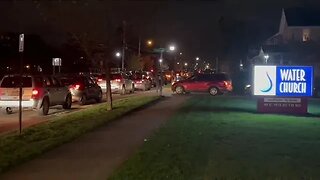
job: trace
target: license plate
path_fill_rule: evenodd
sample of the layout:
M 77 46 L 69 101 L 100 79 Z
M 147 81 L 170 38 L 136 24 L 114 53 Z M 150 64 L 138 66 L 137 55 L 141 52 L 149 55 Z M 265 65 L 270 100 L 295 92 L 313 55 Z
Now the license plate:
M 18 90 L 9 90 L 11 91 L 7 91 L 7 95 L 10 96 L 19 96 L 19 92 L 21 91 Z

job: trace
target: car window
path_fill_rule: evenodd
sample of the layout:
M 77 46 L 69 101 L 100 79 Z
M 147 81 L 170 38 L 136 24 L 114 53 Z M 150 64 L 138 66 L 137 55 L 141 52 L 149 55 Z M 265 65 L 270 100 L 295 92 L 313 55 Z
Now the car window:
M 122 79 L 122 76 L 119 74 L 111 74 L 111 80 L 120 79 Z
M 204 75 L 200 75 L 198 76 L 194 76 L 194 80 L 199 81 L 203 81 L 207 80 L 206 76 Z
M 135 80 L 142 79 L 143 79 L 143 78 L 142 74 L 136 73 L 137 74 L 133 74 L 131 77 L 131 79 Z
M 87 86 L 90 85 L 88 78 L 84 77 L 81 77 L 82 81 L 86 87 Z
M 230 80 L 229 76 L 226 74 L 216 74 L 213 76 L 214 80 L 219 81 L 226 81 Z
M 92 85 L 96 84 L 95 83 L 92 79 L 93 78 L 89 77 L 87 79 L 89 84 Z
M 44 86 L 44 82 L 42 77 L 34 77 L 34 86 L 37 87 L 43 87 Z
M 2 82 L 1 85 L 1 87 L 6 88 L 16 88 L 20 87 L 20 77 L 18 76 L 8 76 L 10 77 L 5 77 Z M 22 87 L 32 87 L 32 78 L 30 77 L 23 77 L 22 80 Z
M 61 78 L 60 79 L 60 83 L 65 86 L 68 86 L 72 84 L 72 80 L 68 78 L 64 77 L 63 77 Z
M 57 87 L 61 87 L 61 83 L 60 82 L 57 78 L 53 77 L 51 77 L 53 84 L 53 86 Z
M 44 77 L 43 80 L 44 83 L 46 87 L 52 87 L 52 83 L 48 77 Z

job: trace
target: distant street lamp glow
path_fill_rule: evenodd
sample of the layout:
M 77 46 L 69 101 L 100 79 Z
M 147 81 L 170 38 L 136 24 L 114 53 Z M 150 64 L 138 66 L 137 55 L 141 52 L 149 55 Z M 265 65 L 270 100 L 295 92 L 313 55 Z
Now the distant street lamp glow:
M 188 66 L 188 63 L 184 63 L 185 66 Z
M 197 61 L 201 58 L 198 57 L 196 57 L 196 61 Z
M 152 40 L 148 40 L 147 43 L 148 46 L 152 46 L 153 43 Z
M 120 57 L 121 55 L 121 53 L 120 52 L 116 52 L 115 55 L 116 57 Z
M 265 64 L 269 63 L 268 62 L 269 56 L 267 53 L 266 55 L 264 55 L 265 60 Z
M 180 55 L 182 55 L 182 52 L 180 52 Z
M 162 63 L 163 61 L 163 59 L 159 59 L 159 62 Z
M 169 50 L 172 51 L 176 50 L 175 49 L 175 46 L 171 46 L 173 45 L 169 46 Z
M 177 62 L 177 65 L 181 64 L 179 63 L 181 62 Z

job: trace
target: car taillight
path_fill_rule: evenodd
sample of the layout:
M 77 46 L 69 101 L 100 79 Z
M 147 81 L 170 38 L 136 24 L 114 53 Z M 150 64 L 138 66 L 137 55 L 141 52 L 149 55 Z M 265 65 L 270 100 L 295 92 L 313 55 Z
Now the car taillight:
M 32 90 L 32 95 L 35 96 L 39 94 L 39 91 L 35 89 Z
M 32 95 L 31 98 L 34 99 L 38 97 L 39 95 L 39 91 L 37 89 L 33 89 L 32 91 Z
M 83 88 L 84 87 L 80 84 L 75 84 L 71 86 L 70 89 L 78 90 L 82 90 Z
M 100 78 L 96 81 L 101 82 L 104 80 Z
M 121 82 L 121 79 L 115 79 L 116 82 Z
M 142 83 L 143 81 L 142 80 L 138 80 L 138 81 L 135 82 L 137 83 Z

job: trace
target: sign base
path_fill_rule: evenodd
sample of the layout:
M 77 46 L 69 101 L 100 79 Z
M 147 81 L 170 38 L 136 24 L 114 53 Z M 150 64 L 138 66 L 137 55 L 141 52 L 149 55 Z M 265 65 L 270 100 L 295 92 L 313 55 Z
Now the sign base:
M 259 113 L 275 113 L 294 114 L 307 114 L 308 112 L 308 99 L 305 97 L 259 97 L 257 103 L 257 109 Z

